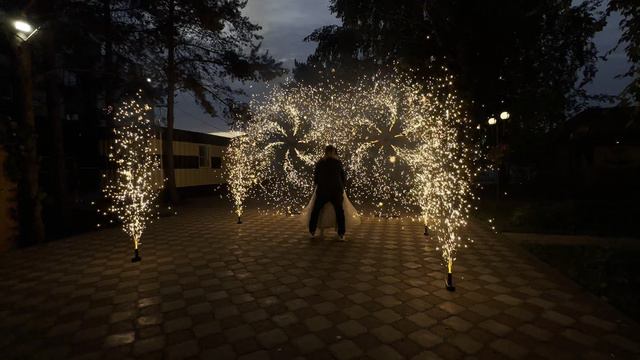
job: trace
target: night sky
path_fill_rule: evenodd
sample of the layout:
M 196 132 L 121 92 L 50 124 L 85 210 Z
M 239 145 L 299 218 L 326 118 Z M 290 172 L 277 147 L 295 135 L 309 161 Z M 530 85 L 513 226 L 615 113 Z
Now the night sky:
M 263 49 L 269 51 L 272 56 L 282 62 L 288 70 L 293 67 L 294 59 L 303 61 L 315 50 L 315 44 L 304 42 L 303 39 L 315 29 L 324 25 L 335 24 L 340 22 L 329 12 L 329 0 L 249 0 L 244 12 L 253 22 L 262 25 Z M 176 127 L 182 129 L 205 132 L 221 131 L 227 129 L 225 121 L 219 118 L 214 118 L 202 112 L 189 95 L 184 94 L 178 96 L 176 109 Z M 615 79 L 616 75 L 624 72 L 628 66 L 625 56 L 621 49 L 612 54 L 606 62 L 600 62 L 598 76 L 587 88 L 592 93 L 618 94 L 626 84 L 625 80 Z M 613 48 L 620 35 L 618 24 L 620 18 L 614 14 L 608 20 L 607 27 L 601 32 L 596 35 L 595 40 L 601 55 Z M 244 86 L 249 93 L 260 92 L 264 87 L 260 85 L 251 88 Z

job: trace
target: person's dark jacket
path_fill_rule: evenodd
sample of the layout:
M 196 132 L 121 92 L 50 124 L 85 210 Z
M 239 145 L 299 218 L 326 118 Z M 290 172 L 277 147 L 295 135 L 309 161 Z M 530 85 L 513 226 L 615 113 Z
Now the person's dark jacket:
M 317 187 L 317 195 L 334 196 L 342 195 L 346 182 L 346 178 L 341 161 L 331 157 L 324 157 L 316 163 L 314 173 L 314 183 Z

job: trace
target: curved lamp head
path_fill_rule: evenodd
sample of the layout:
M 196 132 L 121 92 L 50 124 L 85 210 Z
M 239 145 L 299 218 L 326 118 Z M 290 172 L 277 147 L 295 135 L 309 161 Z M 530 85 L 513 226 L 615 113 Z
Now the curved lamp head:
M 510 117 L 510 113 L 506 111 L 502 111 L 500 115 L 500 119 L 505 120 L 509 119 Z
M 16 32 L 16 36 L 22 40 L 22 41 L 26 41 L 38 31 L 38 28 L 34 28 L 34 26 L 24 20 L 15 20 L 12 24 L 14 29 Z

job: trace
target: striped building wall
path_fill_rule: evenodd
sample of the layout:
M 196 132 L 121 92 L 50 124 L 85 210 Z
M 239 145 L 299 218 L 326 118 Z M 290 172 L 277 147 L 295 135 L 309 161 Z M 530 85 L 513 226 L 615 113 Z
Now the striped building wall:
M 173 145 L 176 185 L 178 188 L 222 184 L 226 183 L 223 172 L 223 167 L 225 162 L 223 154 L 226 146 L 180 141 L 174 141 Z M 156 148 L 161 156 L 162 153 L 162 140 L 158 139 L 156 142 Z

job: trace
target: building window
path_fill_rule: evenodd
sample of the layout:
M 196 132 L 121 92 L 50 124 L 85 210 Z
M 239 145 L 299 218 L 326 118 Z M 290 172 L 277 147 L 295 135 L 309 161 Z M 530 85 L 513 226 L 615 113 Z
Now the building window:
M 220 157 L 211 157 L 211 168 L 214 169 L 220 169 L 222 166 L 222 158 Z
M 199 148 L 199 166 L 202 167 L 208 167 L 209 165 L 209 150 L 208 146 L 204 145 L 200 145 Z

